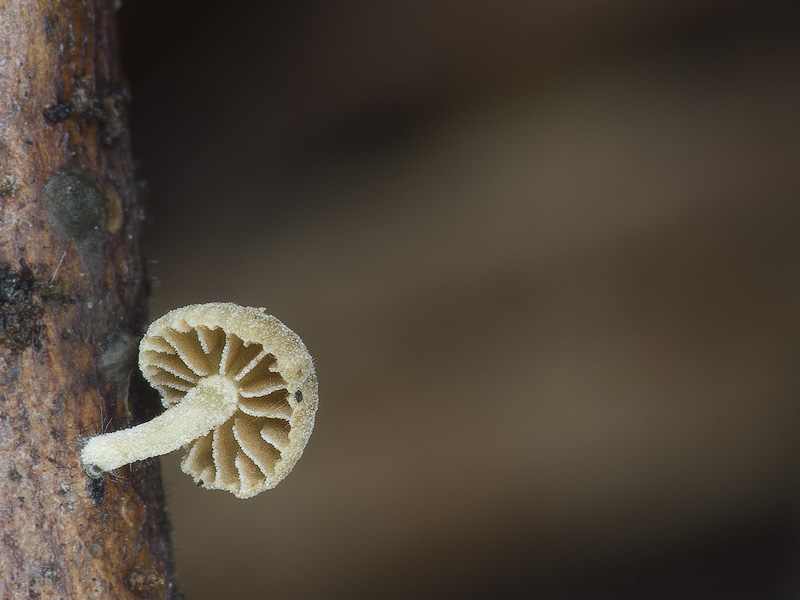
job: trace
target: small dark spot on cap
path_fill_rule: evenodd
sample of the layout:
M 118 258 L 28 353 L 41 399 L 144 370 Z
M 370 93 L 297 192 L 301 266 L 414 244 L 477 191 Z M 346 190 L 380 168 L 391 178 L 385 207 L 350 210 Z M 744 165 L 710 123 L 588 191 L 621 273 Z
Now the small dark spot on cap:
M 295 398 L 298 403 L 301 402 L 302 402 L 303 398 L 302 392 L 301 390 L 297 390 L 295 393 Z
M 101 551 L 101 547 L 97 544 L 91 544 L 91 545 L 89 549 L 90 553 L 96 556 L 99 555 Z
M 15 468 L 11 468 L 8 472 L 8 477 L 13 481 L 17 482 L 22 481 L 23 477 Z
M 74 238 L 80 241 L 85 239 L 103 228 L 106 220 L 107 200 L 99 186 L 89 177 L 80 173 L 68 172 L 52 176 L 45 188 L 48 196 L 51 219 L 56 228 L 62 235 Z

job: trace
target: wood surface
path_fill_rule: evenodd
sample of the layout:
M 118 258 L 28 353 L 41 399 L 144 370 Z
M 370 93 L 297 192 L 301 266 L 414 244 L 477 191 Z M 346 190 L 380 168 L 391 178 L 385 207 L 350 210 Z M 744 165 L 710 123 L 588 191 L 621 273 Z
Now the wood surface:
M 147 283 L 141 245 L 143 214 L 137 195 L 126 121 L 128 93 L 118 60 L 113 2 L 101 0 L 0 0 L 0 441 L 0 599 L 176 598 L 167 523 L 157 460 L 138 464 L 94 480 L 85 474 L 78 455 L 85 439 L 103 430 L 122 428 L 150 417 L 157 409 L 157 402 L 136 377 L 128 384 L 135 365 L 137 339 L 145 323 Z

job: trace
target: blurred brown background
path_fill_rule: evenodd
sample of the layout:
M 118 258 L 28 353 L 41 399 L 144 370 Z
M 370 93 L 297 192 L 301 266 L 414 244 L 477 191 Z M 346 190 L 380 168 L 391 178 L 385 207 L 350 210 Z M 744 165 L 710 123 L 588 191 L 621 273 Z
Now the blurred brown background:
M 316 358 L 322 396 L 316 431 L 294 473 L 276 489 L 248 501 L 198 489 L 179 470 L 179 454 L 162 461 L 180 581 L 189 599 L 270 598 L 533 597 L 550 600 L 589 598 L 800 598 L 800 436 L 800 201 L 800 29 L 792 3 L 707 0 L 490 2 L 433 0 L 221 3 L 196 0 L 126 0 L 119 14 L 126 68 L 133 93 L 132 132 L 140 175 L 147 182 L 153 318 L 183 304 L 217 300 L 267 307 L 302 336 Z

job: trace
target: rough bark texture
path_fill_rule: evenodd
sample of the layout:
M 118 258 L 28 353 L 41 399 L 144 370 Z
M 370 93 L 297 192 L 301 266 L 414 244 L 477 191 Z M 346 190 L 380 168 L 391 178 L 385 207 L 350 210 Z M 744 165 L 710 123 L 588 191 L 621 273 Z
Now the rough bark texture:
M 110 0 L 0 0 L 0 441 L 0 599 L 20 598 L 87 599 L 170 598 L 175 596 L 168 532 L 157 461 L 121 469 L 117 474 L 93 481 L 85 474 L 78 455 L 84 440 L 104 428 L 119 428 L 151 416 L 154 398 L 141 395 L 136 378 L 129 389 L 128 382 L 145 316 L 146 281 L 140 243 L 142 215 L 137 199 L 125 118 L 126 90 L 117 60 Z

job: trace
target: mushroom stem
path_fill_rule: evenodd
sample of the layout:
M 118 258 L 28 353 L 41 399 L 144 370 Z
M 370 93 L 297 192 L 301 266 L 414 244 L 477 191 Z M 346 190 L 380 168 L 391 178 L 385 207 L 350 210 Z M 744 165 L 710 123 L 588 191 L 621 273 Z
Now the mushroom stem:
M 93 466 L 103 471 L 110 471 L 127 464 L 168 453 L 206 434 L 226 421 L 233 415 L 237 407 L 238 389 L 229 378 L 219 375 L 211 375 L 199 381 L 176 406 L 169 408 L 154 419 L 131 428 L 93 437 L 85 445 L 80 455 L 85 466 Z

